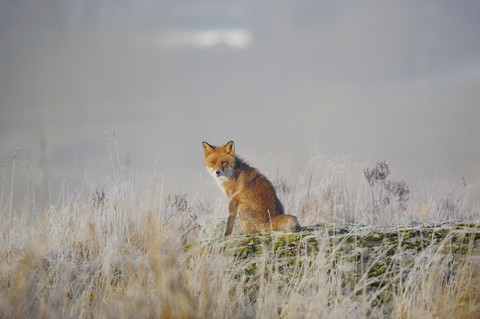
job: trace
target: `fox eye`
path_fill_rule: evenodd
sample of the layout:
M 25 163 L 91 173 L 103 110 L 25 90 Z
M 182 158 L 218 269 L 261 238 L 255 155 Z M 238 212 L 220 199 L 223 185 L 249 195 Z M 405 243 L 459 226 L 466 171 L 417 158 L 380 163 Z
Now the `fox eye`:
M 226 164 L 226 161 L 222 161 L 222 165 Z
M 215 164 L 215 161 L 211 161 L 211 164 Z

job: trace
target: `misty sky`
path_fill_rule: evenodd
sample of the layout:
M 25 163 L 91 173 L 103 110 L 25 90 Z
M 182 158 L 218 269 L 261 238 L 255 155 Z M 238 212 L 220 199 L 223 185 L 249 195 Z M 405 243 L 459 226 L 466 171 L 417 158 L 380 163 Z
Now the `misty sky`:
M 29 162 L 29 184 L 38 181 L 42 196 L 58 197 L 62 183 L 70 192 L 81 186 L 87 166 L 86 183 L 101 188 L 107 176 L 112 177 L 112 165 L 104 134 L 108 133 L 115 166 L 119 166 L 111 133 L 115 131 L 121 169 L 147 185 L 157 165 L 157 174 L 162 174 L 165 192 L 187 193 L 191 200 L 198 192 L 219 194 L 217 187 L 204 171 L 202 140 L 218 146 L 234 139 L 237 152 L 272 179 L 278 172 L 294 180 L 294 176 L 305 171 L 311 158 L 319 153 L 327 158 L 348 155 L 363 167 L 373 167 L 378 159 L 390 163 L 391 179 L 405 179 L 414 191 L 435 180 L 452 186 L 461 183 L 462 171 L 469 185 L 479 188 L 480 164 L 480 1 L 244 1 L 240 2 L 182 1 L 95 1 L 19 0 L 0 2 L 0 157 L 10 184 L 13 153 L 19 148 L 14 185 L 15 200 L 23 201 L 27 182 L 26 166 Z

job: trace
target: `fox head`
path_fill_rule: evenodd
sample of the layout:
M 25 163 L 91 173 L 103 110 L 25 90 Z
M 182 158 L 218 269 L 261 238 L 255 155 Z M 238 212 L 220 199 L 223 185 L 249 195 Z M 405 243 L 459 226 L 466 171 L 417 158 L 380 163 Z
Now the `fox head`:
M 235 148 L 234 143 L 235 142 L 231 141 L 224 145 L 225 146 L 216 147 L 204 142 L 202 144 L 205 156 L 205 160 L 206 170 L 215 178 L 219 178 L 221 182 L 224 182 L 232 177 L 233 177 L 235 162 L 234 154 Z

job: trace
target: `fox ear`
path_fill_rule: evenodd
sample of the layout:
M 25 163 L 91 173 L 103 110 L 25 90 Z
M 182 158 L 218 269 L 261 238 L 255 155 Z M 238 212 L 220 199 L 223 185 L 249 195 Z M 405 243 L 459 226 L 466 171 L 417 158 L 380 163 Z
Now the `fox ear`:
M 206 157 L 212 153 L 215 148 L 215 147 L 212 146 L 206 142 L 202 142 L 202 144 L 205 156 Z
M 235 146 L 233 141 L 232 141 L 228 142 L 228 143 L 224 145 L 224 150 L 227 152 L 225 153 L 233 156 L 235 151 Z

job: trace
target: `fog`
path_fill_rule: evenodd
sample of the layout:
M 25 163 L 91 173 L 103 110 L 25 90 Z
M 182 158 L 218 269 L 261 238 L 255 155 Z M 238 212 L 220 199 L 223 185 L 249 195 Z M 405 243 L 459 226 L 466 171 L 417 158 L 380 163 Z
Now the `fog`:
M 204 170 L 202 140 L 217 146 L 234 139 L 237 152 L 272 179 L 278 173 L 291 179 L 305 171 L 311 158 L 319 154 L 326 158 L 347 155 L 362 168 L 373 167 L 378 160 L 384 160 L 390 165 L 391 179 L 405 179 L 414 191 L 433 181 L 454 185 L 462 183 L 462 173 L 478 199 L 480 160 L 480 1 L 217 1 L 197 1 L 17 0 L 0 2 L 0 159 L 3 164 L 2 199 L 13 186 L 15 201 L 22 202 L 27 184 L 38 184 L 38 201 L 57 197 L 62 187 L 70 192 L 80 188 L 85 177 L 85 185 L 102 187 L 106 178 L 113 176 L 112 163 L 141 184 L 148 185 L 154 172 L 161 175 L 165 193 L 187 194 L 190 200 L 197 195 L 220 194 L 218 188 Z M 18 147 L 16 162 L 13 179 L 13 155 Z

